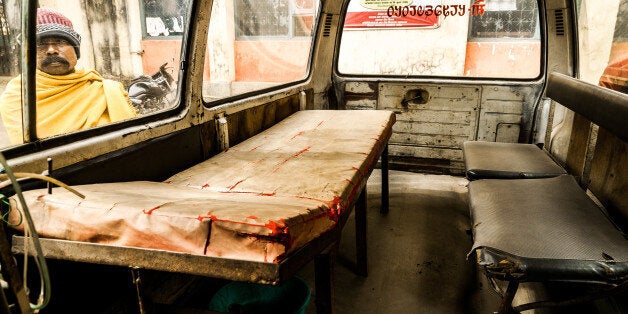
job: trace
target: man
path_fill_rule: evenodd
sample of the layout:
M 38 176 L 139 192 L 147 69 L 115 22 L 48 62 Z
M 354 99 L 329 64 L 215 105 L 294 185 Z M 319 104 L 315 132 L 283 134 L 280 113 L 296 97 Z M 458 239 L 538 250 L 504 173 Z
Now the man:
M 79 49 L 81 37 L 73 28 L 71 21 L 60 13 L 50 9 L 40 8 L 37 12 L 37 60 L 36 83 L 37 114 L 36 119 L 38 139 L 102 125 L 135 117 L 136 113 L 121 83 L 103 78 L 100 74 L 93 70 L 75 69 L 80 53 Z M 0 99 L 0 113 L 12 144 L 23 143 L 21 92 L 21 75 L 10 81 Z

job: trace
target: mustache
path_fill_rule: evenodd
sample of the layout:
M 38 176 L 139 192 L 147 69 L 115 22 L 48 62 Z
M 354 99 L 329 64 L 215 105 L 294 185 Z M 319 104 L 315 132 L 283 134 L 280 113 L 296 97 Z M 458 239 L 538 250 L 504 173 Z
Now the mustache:
M 69 62 L 64 58 L 61 57 L 57 55 L 50 55 L 46 57 L 41 61 L 41 66 L 44 67 L 45 67 L 55 62 L 61 63 L 64 65 L 69 66 Z

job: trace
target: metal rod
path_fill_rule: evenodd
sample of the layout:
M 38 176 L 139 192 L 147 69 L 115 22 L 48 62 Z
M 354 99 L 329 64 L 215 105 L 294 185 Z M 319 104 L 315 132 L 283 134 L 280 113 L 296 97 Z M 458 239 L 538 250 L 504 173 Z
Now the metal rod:
M 18 308 L 20 313 L 31 313 L 30 302 L 28 298 L 24 284 L 13 255 L 11 253 L 10 243 L 8 241 L 3 223 L 0 223 L 0 259 L 2 266 L 2 270 L 6 277 L 5 277 L 17 301 Z
M 21 70 L 22 98 L 23 96 L 22 108 L 23 142 L 29 142 L 35 141 L 37 137 L 36 122 L 36 92 L 35 88 L 36 54 L 36 22 L 37 0 L 28 0 L 23 2 L 22 11 L 22 40 L 21 51 L 22 57 Z
M 0 314 L 11 314 L 11 312 L 6 296 L 4 292 L 4 289 L 0 289 Z
M 220 151 L 226 151 L 230 147 L 229 142 L 229 130 L 228 121 L 224 113 L 219 113 L 221 114 L 216 115 L 215 119 L 217 134 L 217 138 L 220 149 Z
M 53 158 L 49 157 L 47 159 L 48 172 L 48 176 L 52 178 L 52 170 L 53 166 L 52 163 L 52 159 Z M 47 184 L 48 194 L 52 194 L 52 184 L 51 182 L 47 182 Z
M 382 181 L 381 204 L 380 213 L 386 215 L 389 211 L 389 174 L 388 145 L 386 145 L 382 153 L 381 158 L 381 175 Z
M 565 300 L 549 301 L 540 301 L 523 304 L 514 307 L 514 311 L 519 312 L 526 311 L 532 309 L 542 308 L 549 307 L 554 307 L 567 306 L 574 305 L 586 302 L 590 302 L 602 298 L 606 298 L 614 295 L 619 293 L 628 291 L 628 280 L 620 285 L 609 289 L 604 289 L 587 295 L 576 297 L 569 299 Z
M 146 313 L 144 302 L 141 277 L 140 270 L 140 269 L 136 267 L 131 267 L 130 270 L 132 278 L 132 281 L 136 289 L 136 291 L 138 306 L 139 313 L 143 314 Z
M 328 251 L 317 255 L 314 260 L 315 268 L 315 296 L 316 310 L 317 314 L 326 314 L 333 313 L 333 294 L 334 296 L 332 280 L 333 266 L 332 253 Z
M 366 277 L 368 275 L 367 258 L 367 216 L 366 212 L 367 204 L 367 196 L 366 187 L 364 187 L 361 192 L 355 206 L 355 225 L 356 257 L 356 265 L 355 274 Z
M 515 281 L 509 281 L 507 287 L 506 292 L 503 297 L 499 312 L 500 314 L 513 313 L 514 311 L 512 306 L 512 302 L 516 294 L 519 284 L 519 282 Z
M 307 109 L 307 95 L 305 91 L 301 91 L 299 95 L 299 102 L 300 108 L 298 109 L 302 111 Z

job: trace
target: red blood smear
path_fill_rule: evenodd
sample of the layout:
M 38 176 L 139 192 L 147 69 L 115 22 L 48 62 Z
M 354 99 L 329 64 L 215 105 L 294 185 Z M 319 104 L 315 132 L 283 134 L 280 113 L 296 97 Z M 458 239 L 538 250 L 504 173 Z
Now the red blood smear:
M 143 210 L 144 215 L 145 214 L 149 214 L 149 215 L 153 213 L 156 210 L 160 208 L 160 206 L 157 206 L 148 210 Z

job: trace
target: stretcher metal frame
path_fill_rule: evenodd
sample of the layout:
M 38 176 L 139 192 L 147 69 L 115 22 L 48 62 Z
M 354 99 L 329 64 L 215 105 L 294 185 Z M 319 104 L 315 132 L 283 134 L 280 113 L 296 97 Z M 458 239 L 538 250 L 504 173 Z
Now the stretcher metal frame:
M 315 274 L 316 304 L 318 313 L 333 313 L 333 290 L 331 277 L 333 264 L 334 246 L 339 242 L 342 231 L 354 207 L 355 215 L 356 264 L 353 271 L 358 275 L 367 276 L 367 226 L 366 211 L 367 206 L 366 187 L 366 179 L 359 188 L 360 194 L 340 216 L 336 225 L 302 247 L 291 253 L 279 263 L 249 261 L 142 248 L 117 246 L 57 239 L 39 238 L 43 253 L 46 258 L 93 264 L 127 267 L 133 270 L 143 269 L 194 275 L 237 281 L 276 285 L 290 278 L 311 261 L 315 261 Z M 382 200 L 380 212 L 383 216 L 388 213 L 389 207 L 388 160 L 388 146 L 384 145 L 379 155 L 381 158 Z M 14 235 L 12 241 L 12 253 L 17 254 L 24 254 L 24 236 Z M 369 178 L 374 168 L 370 168 L 366 177 Z

